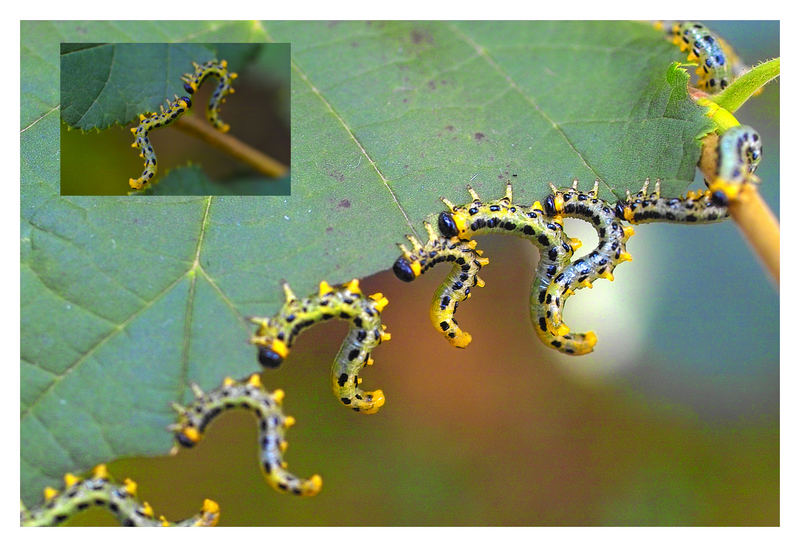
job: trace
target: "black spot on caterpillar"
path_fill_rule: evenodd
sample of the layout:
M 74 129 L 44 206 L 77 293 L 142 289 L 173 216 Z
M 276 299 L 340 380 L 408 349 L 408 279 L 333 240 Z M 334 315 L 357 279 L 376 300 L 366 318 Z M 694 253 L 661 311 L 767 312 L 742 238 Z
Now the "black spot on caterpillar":
M 381 311 L 389 302 L 380 292 L 367 297 L 362 294 L 357 278 L 348 283 L 333 287 L 324 281 L 320 283 L 318 292 L 302 300 L 297 298 L 287 283 L 282 283 L 286 302 L 273 317 L 263 318 L 255 317 L 250 320 L 259 326 L 250 341 L 259 347 L 258 358 L 262 366 L 272 368 L 279 366 L 288 353 L 296 337 L 304 330 L 319 322 L 335 318 L 344 319 L 351 323 L 350 330 L 339 351 L 332 367 L 331 380 L 334 393 L 341 403 L 355 410 L 368 414 L 376 413 L 386 400 L 381 390 L 364 392 L 358 386 L 362 379 L 357 375 L 363 366 L 374 364 L 370 354 L 382 341 L 388 341 L 391 337 L 381 322 Z
M 424 244 L 409 236 L 413 249 L 400 246 L 402 254 L 393 265 L 394 274 L 403 281 L 411 281 L 440 261 L 455 261 L 451 271 L 435 294 L 430 313 L 432 323 L 455 347 L 466 347 L 472 336 L 460 330 L 453 316 L 459 302 L 471 297 L 471 287 L 484 285 L 476 272 L 487 263 L 471 239 L 474 235 L 496 232 L 515 235 L 529 240 L 539 248 L 541 256 L 531 291 L 531 317 L 536 333 L 546 345 L 566 354 L 581 355 L 592 351 L 597 339 L 593 332 L 572 333 L 562 318 L 566 300 L 577 290 L 588 287 L 599 277 L 613 281 L 613 271 L 617 265 L 632 259 L 625 246 L 634 231 L 622 222 L 643 223 L 659 221 L 682 223 L 709 223 L 727 219 L 727 200 L 723 192 L 711 189 L 701 192 L 690 192 L 686 198 L 661 198 L 659 181 L 655 182 L 655 192 L 648 194 L 649 178 L 637 194 L 612 205 L 597 196 L 599 180 L 589 192 L 578 191 L 576 179 L 570 188 L 558 189 L 551 185 L 553 193 L 546 198 L 544 206 L 538 201 L 529 206 L 513 204 L 511 183 L 507 183 L 504 198 L 484 203 L 474 190 L 467 187 L 473 201 L 459 207 L 442 198 L 449 209 L 438 216 L 438 233 L 430 224 L 424 223 L 430 239 Z M 750 128 L 742 127 L 725 133 L 720 140 L 719 180 L 728 180 L 735 171 L 741 184 L 752 182 L 754 170 L 761 155 L 757 133 Z M 579 241 L 568 238 L 563 231 L 563 217 L 579 218 L 592 224 L 599 236 L 598 246 L 586 256 L 571 262 L 573 253 L 580 245 Z
M 129 179 L 129 185 L 135 190 L 141 190 L 150 183 L 157 173 L 157 158 L 149 139 L 149 132 L 154 129 L 168 125 L 180 117 L 193 105 L 190 96 L 175 97 L 175 101 L 167 103 L 167 109 L 162 104 L 160 113 L 140 114 L 138 126 L 130 129 L 136 139 L 131 147 L 140 149 L 140 155 L 145 161 L 143 174 L 137 179 Z M 226 101 L 225 96 L 232 93 L 231 81 L 237 77 L 237 73 L 228 73 L 225 59 L 219 62 L 215 60 L 199 65 L 193 62 L 195 69 L 194 73 L 183 75 L 184 87 L 191 96 L 208 76 L 213 75 L 219 79 L 219 83 L 210 100 L 206 112 L 206 117 L 213 126 L 222 132 L 227 132 L 231 127 L 219 120 L 219 106 Z
M 227 409 L 236 408 L 245 408 L 251 410 L 258 417 L 260 432 L 259 440 L 261 468 L 268 483 L 278 491 L 308 496 L 316 495 L 321 488 L 322 480 L 318 474 L 308 479 L 298 478 L 287 471 L 287 465 L 283 458 L 283 453 L 289 444 L 285 441 L 285 431 L 295 423 L 294 418 L 283 414 L 281 405 L 284 394 L 282 389 L 269 393 L 263 386 L 258 375 L 254 374 L 248 380 L 236 381 L 230 378 L 224 380 L 222 386 L 205 394 L 195 383 L 191 385 L 196 399 L 186 407 L 176 404 L 172 405 L 179 415 L 177 423 L 168 427 L 175 433 L 176 442 L 183 447 L 192 447 L 200 441 L 205 430 L 212 420 Z
M 200 512 L 194 516 L 179 522 L 169 522 L 162 516 L 156 519 L 152 507 L 146 502 L 139 502 L 136 496 L 137 484 L 128 478 L 121 485 L 110 480 L 105 464 L 94 468 L 92 477 L 81 479 L 71 474 L 64 475 L 65 489 L 61 492 L 49 487 L 44 490 L 45 503 L 42 507 L 30 510 L 22 508 L 20 518 L 21 526 L 51 526 L 60 524 L 71 516 L 94 505 L 108 508 L 123 526 L 213 526 L 217 524 L 220 513 L 218 504 L 212 500 L 206 499 Z
M 688 61 L 697 61 L 699 65 L 695 73 L 699 76 L 696 86 L 711 94 L 715 94 L 723 90 L 737 77 L 749 69 L 734 52 L 730 45 L 703 24 L 695 22 L 676 22 L 668 25 L 667 37 L 683 51 L 689 51 Z

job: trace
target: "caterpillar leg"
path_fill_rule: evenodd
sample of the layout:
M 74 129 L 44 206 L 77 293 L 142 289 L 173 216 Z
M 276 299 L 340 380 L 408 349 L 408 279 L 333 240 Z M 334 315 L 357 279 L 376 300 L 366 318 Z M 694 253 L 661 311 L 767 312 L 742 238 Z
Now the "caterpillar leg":
M 225 379 L 222 386 L 205 394 L 196 384 L 191 385 L 196 398 L 188 407 L 173 405 L 179 416 L 176 424 L 171 425 L 169 429 L 174 432 L 177 444 L 186 447 L 192 447 L 200 441 L 205 430 L 212 420 L 225 410 L 239 407 L 251 410 L 258 418 L 260 431 L 259 440 L 261 465 L 268 483 L 278 491 L 287 491 L 298 495 L 309 496 L 316 495 L 321 488 L 322 481 L 318 474 L 306 479 L 300 478 L 288 472 L 286 463 L 283 459 L 283 454 L 288 446 L 285 436 L 286 432 L 295 422 L 294 418 L 283 414 L 282 407 L 283 391 L 279 389 L 269 394 L 262 384 L 258 375 L 254 374 L 245 381 L 236 381 L 230 378 Z
M 465 241 L 455 237 L 446 237 L 436 234 L 431 225 L 426 221 L 425 225 L 429 238 L 425 246 L 412 236 L 408 236 L 412 249 L 399 245 L 403 254 L 394 262 L 393 271 L 398 278 L 407 282 L 412 281 L 437 264 L 443 262 L 452 262 L 453 266 L 446 279 L 435 292 L 430 311 L 431 323 L 454 347 L 465 348 L 471 341 L 471 335 L 460 328 L 454 316 L 459 303 L 469 298 L 473 287 L 484 287 L 484 282 L 477 274 L 490 260 L 481 257 L 482 252 L 476 249 L 477 243 L 473 240 Z
M 169 522 L 162 516 L 157 519 L 151 506 L 146 502 L 139 502 L 136 497 L 137 483 L 127 478 L 121 485 L 111 480 L 105 465 L 98 465 L 93 471 L 92 476 L 83 479 L 69 473 L 64 476 L 65 489 L 61 492 L 49 487 L 44 490 L 45 503 L 42 507 L 29 510 L 22 508 L 20 518 L 22 526 L 53 526 L 61 523 L 71 516 L 92 506 L 103 506 L 110 510 L 123 526 L 213 526 L 217 524 L 220 514 L 219 505 L 215 502 L 206 498 L 201 510 L 197 515 L 179 522 Z
M 335 318 L 347 320 L 351 325 L 350 330 L 339 351 L 332 367 L 331 378 L 334 393 L 340 402 L 356 411 L 368 414 L 376 413 L 385 402 L 385 396 L 381 390 L 366 392 L 357 387 L 362 382 L 358 375 L 362 367 L 373 364 L 371 353 L 381 342 L 391 340 L 390 335 L 381 321 L 381 312 L 389 302 L 380 292 L 366 297 L 360 290 L 358 279 L 333 287 L 324 281 L 320 283 L 319 292 L 304 299 L 298 299 L 287 283 L 283 284 L 286 301 L 279 312 L 268 318 L 255 317 L 250 320 L 259 326 L 250 341 L 259 348 L 258 359 L 262 366 L 272 368 L 279 366 L 287 355 L 295 339 L 301 332 L 319 322 Z

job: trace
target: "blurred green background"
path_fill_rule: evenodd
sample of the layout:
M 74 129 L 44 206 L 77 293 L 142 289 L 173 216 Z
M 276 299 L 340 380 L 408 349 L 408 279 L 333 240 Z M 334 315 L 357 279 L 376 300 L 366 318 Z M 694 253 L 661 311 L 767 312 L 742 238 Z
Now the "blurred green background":
M 285 43 L 265 44 L 213 44 L 220 58 L 237 59 L 241 62 L 229 67 L 239 74 L 235 87 L 236 92 L 221 108 L 221 118 L 231 125 L 231 135 L 286 165 L 290 164 L 290 45 Z M 130 190 L 127 181 L 142 174 L 143 161 L 131 147 L 132 139 L 130 125 L 112 127 L 106 130 L 85 132 L 71 129 L 62 120 L 61 127 L 61 195 L 126 195 Z M 251 168 L 195 137 L 169 126 L 152 132 L 150 136 L 158 158 L 157 184 L 172 169 L 190 164 L 200 165 L 207 176 L 217 182 L 239 183 L 256 175 Z M 267 179 L 261 176 L 262 184 L 258 187 L 249 184 L 247 194 L 289 195 L 290 179 Z M 218 81 L 211 77 L 193 97 L 193 115 L 204 118 L 206 105 Z M 191 72 L 190 64 L 185 71 Z
M 434 290 L 446 272 L 438 268 L 408 286 L 386 272 L 362 281 L 365 292 L 383 291 L 391 301 L 383 316 L 393 338 L 374 353 L 376 364 L 363 372 L 363 389 L 383 388 L 388 402 L 376 416 L 358 415 L 340 405 L 329 391 L 329 367 L 348 326 L 341 322 L 323 324 L 302 335 L 282 368 L 263 374 L 265 386 L 286 390 L 285 411 L 298 419 L 289 434 L 288 469 L 305 476 L 320 472 L 325 482 L 320 496 L 304 500 L 273 491 L 261 478 L 257 457 L 257 428 L 253 417 L 241 410 L 218 417 L 201 445 L 172 457 L 120 460 L 109 465 L 116 478 L 132 477 L 139 483 L 141 496 L 169 518 L 180 519 L 196 512 L 205 496 L 222 505 L 221 525 L 777 525 L 779 520 L 779 292 L 731 222 L 709 226 L 644 225 L 627 245 L 635 260 L 615 270 L 616 283 L 601 281 L 570 299 L 565 319 L 574 330 L 595 330 L 599 339 L 594 354 L 568 359 L 542 346 L 528 319 L 528 292 L 538 254 L 526 241 L 495 236 L 478 238 L 492 264 L 482 273 L 487 285 L 458 311 L 459 323 L 475 337 L 467 350 L 452 349 L 428 323 L 428 307 Z M 773 84 L 736 114 L 740 121 L 754 126 L 763 138 L 766 156 L 758 172 L 763 180 L 762 193 L 777 215 L 779 202 L 779 85 Z M 745 61 L 752 63 L 778 55 L 778 22 L 708 22 L 709 26 L 731 41 Z M 71 525 L 116 524 L 110 515 L 93 509 L 71 520 Z M 571 220 L 566 231 L 583 240 L 586 253 L 597 241 L 588 225 Z M 464 192 L 447 197 L 458 203 L 468 198 Z

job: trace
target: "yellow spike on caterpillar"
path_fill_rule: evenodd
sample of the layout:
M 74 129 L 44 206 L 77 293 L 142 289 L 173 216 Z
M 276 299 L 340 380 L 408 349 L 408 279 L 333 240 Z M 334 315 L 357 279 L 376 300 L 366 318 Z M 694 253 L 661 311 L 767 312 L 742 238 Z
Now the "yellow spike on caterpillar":
M 113 482 L 108 473 L 106 466 L 102 464 L 94 468 L 92 476 L 83 479 L 68 472 L 64 477 L 65 488 L 62 492 L 50 487 L 45 488 L 45 502 L 43 506 L 29 510 L 23 507 L 20 514 L 20 526 L 53 526 L 61 524 L 70 517 L 92 506 L 102 506 L 107 508 L 123 526 L 216 526 L 220 515 L 219 506 L 211 500 L 205 500 L 201 511 L 196 515 L 182 521 L 171 523 L 162 518 L 155 519 L 153 510 L 149 503 L 139 501 L 136 497 L 136 483 L 127 477 L 122 484 Z
M 342 404 L 362 413 L 371 414 L 377 412 L 385 402 L 385 396 L 381 390 L 366 392 L 358 388 L 358 374 L 370 359 L 371 352 L 383 341 L 388 341 L 390 337 L 381 322 L 381 312 L 389 302 L 380 292 L 368 297 L 362 293 L 357 280 L 353 280 L 346 284 L 333 286 L 322 280 L 317 292 L 300 301 L 284 283 L 286 302 L 276 314 L 267 318 L 250 318 L 258 326 L 250 342 L 259 347 L 258 359 L 262 366 L 270 368 L 278 367 L 286 357 L 295 339 L 301 332 L 319 322 L 337 318 L 347 320 L 352 325 L 334 361 L 331 372 L 331 384 L 335 395 Z
M 318 474 L 306 479 L 299 478 L 285 470 L 288 466 L 283 458 L 283 453 L 288 446 L 284 437 L 286 430 L 295 423 L 295 419 L 284 415 L 281 406 L 285 394 L 280 390 L 269 393 L 261 383 L 258 375 L 253 375 L 241 381 L 224 381 L 221 387 L 199 396 L 189 405 L 178 413 L 178 421 L 167 428 L 175 433 L 176 444 L 189 448 L 195 446 L 200 440 L 205 430 L 214 418 L 229 408 L 243 407 L 254 412 L 258 419 L 260 432 L 259 441 L 261 466 L 267 482 L 276 490 L 304 496 L 313 496 L 319 492 L 322 482 Z

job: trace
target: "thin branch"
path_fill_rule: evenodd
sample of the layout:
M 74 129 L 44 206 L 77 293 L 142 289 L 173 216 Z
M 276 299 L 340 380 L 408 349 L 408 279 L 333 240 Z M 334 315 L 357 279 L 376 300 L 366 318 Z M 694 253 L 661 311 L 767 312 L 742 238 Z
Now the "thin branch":
M 780 237 L 778 221 L 761 196 L 754 185 L 748 185 L 743 186 L 737 199 L 731 202 L 729 209 L 731 216 L 775 280 L 780 285 Z
M 273 158 L 229 135 L 216 130 L 195 116 L 186 114 L 175 121 L 175 127 L 188 134 L 195 136 L 252 167 L 259 172 L 273 178 L 280 178 L 288 172 L 289 168 Z

